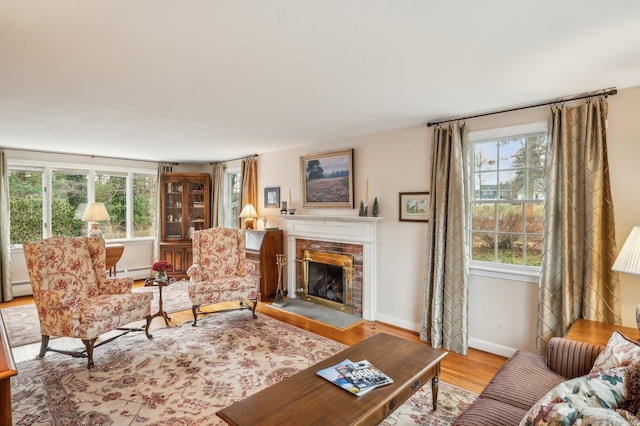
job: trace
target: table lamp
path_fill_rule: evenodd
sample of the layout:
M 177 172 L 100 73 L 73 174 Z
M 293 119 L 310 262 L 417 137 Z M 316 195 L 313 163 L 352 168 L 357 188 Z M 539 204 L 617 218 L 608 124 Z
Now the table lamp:
M 254 219 L 258 217 L 258 215 L 253 205 L 251 204 L 246 204 L 240 213 L 239 217 L 245 219 L 245 229 L 254 229 Z
M 97 202 L 88 204 L 83 216 L 82 220 L 86 222 L 91 222 L 91 227 L 88 234 L 89 237 L 102 237 L 102 232 L 100 229 L 98 222 L 103 221 L 109 221 L 110 217 L 103 202 Z
M 640 275 L 640 226 L 634 226 L 625 242 L 612 267 L 612 271 L 622 272 L 636 275 Z M 636 320 L 638 329 L 640 330 L 640 304 L 636 308 Z

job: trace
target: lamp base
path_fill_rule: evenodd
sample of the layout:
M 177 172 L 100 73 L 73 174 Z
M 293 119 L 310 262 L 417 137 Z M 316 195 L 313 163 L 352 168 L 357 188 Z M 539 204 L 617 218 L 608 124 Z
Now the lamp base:
M 103 235 L 102 231 L 100 230 L 99 225 L 98 223 L 92 223 L 91 227 L 88 233 L 88 236 L 92 238 L 101 238 Z
M 640 333 L 640 304 L 636 306 L 636 321 L 637 327 Z

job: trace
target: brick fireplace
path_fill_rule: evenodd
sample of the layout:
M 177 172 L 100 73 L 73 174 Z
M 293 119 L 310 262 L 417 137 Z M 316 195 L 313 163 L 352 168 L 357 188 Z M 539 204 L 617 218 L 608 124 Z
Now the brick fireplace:
M 335 309 L 351 314 L 362 316 L 362 246 L 357 244 L 349 244 L 316 240 L 296 239 L 296 258 L 297 262 L 296 273 L 296 296 Z
M 351 274 L 345 282 L 349 281 L 351 286 L 351 300 L 345 303 L 353 308 L 352 313 L 368 320 L 375 320 L 376 295 L 377 223 L 383 218 L 375 217 L 334 217 L 299 215 L 280 216 L 286 222 L 287 242 L 287 286 L 289 297 L 303 297 L 302 289 L 304 288 L 303 263 L 306 256 L 305 252 L 320 253 L 331 258 L 335 255 L 349 257 L 353 264 L 345 268 L 345 275 Z

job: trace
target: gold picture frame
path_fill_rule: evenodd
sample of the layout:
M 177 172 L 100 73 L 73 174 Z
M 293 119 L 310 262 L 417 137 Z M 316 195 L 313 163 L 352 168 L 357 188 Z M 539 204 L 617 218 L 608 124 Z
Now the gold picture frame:
M 301 184 L 303 196 L 303 206 L 307 207 L 354 208 L 353 183 L 353 149 L 308 155 L 300 157 L 301 177 Z

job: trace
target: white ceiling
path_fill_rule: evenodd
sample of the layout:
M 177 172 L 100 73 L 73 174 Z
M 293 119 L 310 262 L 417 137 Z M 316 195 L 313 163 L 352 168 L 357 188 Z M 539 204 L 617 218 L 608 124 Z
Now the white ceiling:
M 640 85 L 640 0 L 215 0 L 0 0 L 0 147 L 7 147 L 152 160 L 191 161 L 222 160 L 310 144 L 320 144 L 423 123 L 430 120 L 498 109 L 610 87 L 622 88 Z

